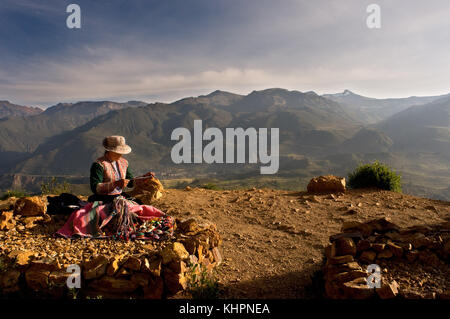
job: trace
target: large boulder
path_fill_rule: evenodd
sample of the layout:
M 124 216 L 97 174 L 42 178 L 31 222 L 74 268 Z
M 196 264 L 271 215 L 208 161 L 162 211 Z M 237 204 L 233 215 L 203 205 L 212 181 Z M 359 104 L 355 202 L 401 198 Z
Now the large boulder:
M 38 196 L 29 197 L 21 198 L 17 200 L 14 206 L 14 214 L 18 215 L 27 216 L 42 216 L 46 214 L 47 206 L 47 202 L 45 198 Z
M 325 176 L 321 176 L 312 178 L 307 186 L 307 191 L 311 193 L 320 193 L 341 192 L 345 192 L 346 188 L 346 183 L 345 178 L 340 177 L 332 175 Z

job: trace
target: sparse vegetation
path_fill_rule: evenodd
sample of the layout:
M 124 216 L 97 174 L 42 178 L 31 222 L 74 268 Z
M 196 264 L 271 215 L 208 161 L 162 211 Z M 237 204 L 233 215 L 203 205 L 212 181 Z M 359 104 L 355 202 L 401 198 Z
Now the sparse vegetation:
M 62 193 L 70 193 L 71 189 L 70 184 L 66 181 L 60 182 L 59 183 L 55 176 L 51 178 L 51 179 L 46 182 L 42 182 L 41 187 L 41 191 L 42 195 L 53 194 L 58 195 Z
M 217 299 L 219 296 L 219 287 L 217 278 L 202 265 L 197 263 L 189 266 L 188 279 L 188 288 L 187 290 L 191 295 L 193 299 Z
M 21 189 L 17 190 L 9 190 L 4 193 L 0 198 L 0 200 L 4 200 L 9 198 L 12 197 L 17 197 L 19 198 L 28 196 L 28 193 L 24 190 L 20 190 Z
M 396 173 L 388 166 L 377 161 L 373 162 L 375 163 L 370 164 L 360 165 L 356 168 L 354 172 L 350 173 L 348 179 L 348 186 L 351 188 L 361 188 L 376 187 L 381 189 L 393 191 L 397 192 L 401 192 L 401 175 Z
M 201 187 L 205 189 L 216 190 L 220 190 L 220 189 L 217 185 L 212 183 L 207 183 L 209 184 L 205 184 Z
M 70 288 L 68 291 L 68 295 L 70 299 L 77 299 L 78 291 L 79 293 L 78 289 L 74 288 Z

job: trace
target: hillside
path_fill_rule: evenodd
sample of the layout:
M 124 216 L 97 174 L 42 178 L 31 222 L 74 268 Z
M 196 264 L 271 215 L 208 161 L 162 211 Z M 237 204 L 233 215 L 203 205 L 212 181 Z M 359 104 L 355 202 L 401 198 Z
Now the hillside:
M 432 102 L 448 95 L 418 97 L 414 96 L 406 98 L 395 98 L 379 99 L 366 97 L 352 92 L 348 90 L 343 91 L 345 92 L 333 94 L 324 94 L 323 97 L 339 103 L 349 108 L 351 112 L 366 124 L 372 124 L 386 119 L 395 114 L 415 105 L 420 105 Z
M 185 99 L 169 104 L 153 104 L 143 107 L 117 110 L 101 116 L 64 134 L 54 136 L 38 146 L 30 158 L 16 164 L 12 171 L 28 174 L 62 174 L 77 175 L 85 173 L 93 159 L 99 156 L 101 151 L 100 142 L 104 136 L 115 134 L 126 136 L 128 142 L 133 148 L 133 152 L 128 156 L 129 160 L 135 163 L 134 168 L 140 173 L 151 165 L 152 169 L 161 171 L 175 168 L 170 159 L 170 149 L 176 142 L 169 139 L 174 128 L 183 127 L 193 130 L 193 119 L 202 119 L 204 128 L 213 127 L 224 129 L 228 127 L 253 127 L 280 128 L 281 153 L 322 152 L 321 147 L 329 145 L 337 146 L 355 131 L 356 127 L 339 105 L 318 96 L 297 92 L 278 90 L 254 92 L 243 98 L 232 95 L 231 100 L 237 100 L 230 105 L 218 107 L 209 102 L 209 98 L 202 97 Z M 225 99 L 230 99 L 230 94 L 215 92 L 214 97 L 216 101 L 220 95 Z M 181 170 L 191 165 L 179 165 Z M 283 101 L 283 108 L 278 106 Z M 261 101 L 267 101 L 262 104 L 257 104 Z M 257 106 L 260 110 L 256 111 Z
M 61 103 L 48 108 L 43 112 L 33 116 L 8 118 L 0 121 L 0 172 L 8 172 L 11 164 L 28 157 L 33 153 L 40 144 L 44 143 L 47 139 L 76 128 L 90 121 L 99 116 L 107 113 L 111 111 L 134 106 L 126 103 L 106 102 L 93 102 Z
M 320 96 L 313 92 L 290 91 L 278 88 L 273 88 L 242 95 L 218 90 L 206 95 L 184 98 L 169 104 L 161 103 L 146 104 L 137 100 L 125 103 L 103 102 L 84 102 L 55 105 L 39 115 L 25 118 L 13 118 L 0 121 L 0 160 L 2 177 L 1 192 L 11 188 L 25 188 L 33 192 L 39 191 L 41 182 L 50 176 L 58 176 L 74 184 L 86 184 L 90 165 L 102 152 L 101 141 L 104 136 L 116 134 L 125 136 L 134 151 L 127 156 L 134 174 L 140 174 L 152 170 L 175 187 L 189 184 L 198 185 L 212 183 L 225 188 L 257 186 L 300 190 L 312 176 L 330 173 L 345 176 L 359 164 L 378 160 L 386 163 L 403 176 L 404 189 L 406 193 L 438 199 L 450 199 L 449 153 L 450 141 L 448 118 L 449 97 L 417 97 L 381 100 L 365 98 L 348 91 L 334 96 Z M 226 128 L 279 128 L 279 170 L 275 176 L 261 176 L 259 172 L 260 164 L 173 164 L 170 155 L 172 147 L 176 142 L 171 140 L 171 133 L 175 128 L 184 127 L 192 132 L 194 119 L 203 119 L 203 130 L 209 127 L 217 127 L 224 133 Z M 370 110 L 385 117 L 392 112 L 406 107 L 410 104 L 434 100 L 427 104 L 412 106 L 376 124 L 364 125 L 364 112 L 355 111 L 351 105 L 342 104 L 345 99 L 353 101 L 355 106 L 361 100 L 368 102 Z M 75 186 L 77 190 L 85 186 Z
M 412 107 L 396 114 L 390 118 L 379 123 L 375 126 L 384 132 L 392 138 L 398 149 L 412 151 L 423 151 L 439 153 L 445 156 L 450 156 L 450 97 L 439 99 L 431 103 Z
M 161 198 L 151 204 L 181 221 L 193 218 L 200 223 L 215 223 L 222 240 L 220 247 L 222 262 L 215 271 L 219 282 L 220 298 L 299 298 L 304 299 L 321 298 L 324 291 L 323 270 L 326 247 L 330 245 L 330 236 L 340 233 L 342 224 L 352 222 L 364 222 L 381 219 L 402 228 L 411 227 L 405 233 L 418 231 L 413 244 L 415 254 L 420 245 L 434 245 L 424 234 L 432 238 L 438 236 L 441 241 L 440 245 L 448 248 L 450 225 L 450 202 L 432 200 L 386 191 L 363 189 L 334 194 L 311 194 L 304 192 L 255 188 L 243 190 L 216 191 L 199 188 L 182 190 L 165 189 Z M 111 240 L 71 240 L 71 245 L 65 244 L 68 239 L 56 239 L 50 236 L 66 222 L 68 216 L 53 216 L 43 224 L 32 225 L 34 219 L 43 217 L 29 217 L 26 228 L 18 231 L 0 231 L 0 249 L 6 256 L 25 243 L 28 251 L 35 252 L 36 257 L 51 256 L 58 259 L 61 265 L 102 253 L 115 256 L 124 251 L 136 253 L 155 249 L 155 243 L 135 242 L 123 242 Z M 425 258 L 427 250 L 421 250 L 420 257 L 408 262 L 404 260 L 380 256 L 375 262 L 383 269 L 382 276 L 398 282 L 400 298 L 435 298 L 450 294 L 448 279 L 450 275 L 448 264 Z M 441 232 L 435 233 L 431 231 L 435 225 L 441 225 Z M 378 231 L 394 238 L 395 233 Z M 171 298 L 186 298 L 182 293 Z M 129 298 L 125 290 L 121 298 Z M 381 236 L 371 236 L 375 240 Z
M 0 101 L 0 119 L 11 117 L 23 117 L 35 115 L 42 113 L 44 111 L 41 109 L 36 107 L 32 107 L 24 106 L 13 104 L 8 101 Z
M 390 217 L 394 223 L 402 227 L 417 225 L 423 226 L 437 224 L 450 220 L 450 203 L 420 198 L 386 191 L 366 190 L 348 191 L 333 198 L 329 195 L 313 195 L 302 192 L 262 189 L 219 191 L 196 189 L 190 191 L 167 189 L 162 198 L 155 203 L 156 206 L 179 218 L 199 218 L 215 222 L 223 239 L 224 263 L 219 272 L 220 284 L 224 288 L 222 298 L 310 298 L 317 297 L 319 292 L 314 290 L 312 279 L 317 271 L 321 269 L 324 249 L 329 243 L 329 236 L 339 233 L 342 223 L 348 221 L 366 221 L 379 218 Z M 400 283 L 403 291 L 425 295 L 431 291 L 445 290 L 445 287 L 434 287 L 434 283 L 445 281 L 450 273 L 436 275 L 434 267 L 423 267 L 418 263 L 414 263 L 407 274 L 392 271 L 391 275 Z M 419 287 L 413 283 L 423 279 L 424 285 Z M 352 208 L 355 212 L 349 213 Z

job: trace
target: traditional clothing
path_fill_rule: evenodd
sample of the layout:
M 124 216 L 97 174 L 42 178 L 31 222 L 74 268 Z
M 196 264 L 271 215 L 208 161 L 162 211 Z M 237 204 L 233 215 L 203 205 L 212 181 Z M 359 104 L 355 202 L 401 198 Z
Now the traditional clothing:
M 78 210 L 73 212 L 64 226 L 55 233 L 58 235 L 67 238 L 71 238 L 75 236 L 97 238 L 109 238 L 127 240 L 139 239 L 144 240 L 164 240 L 168 239 L 173 235 L 174 219 L 170 216 L 150 205 L 140 205 L 121 196 L 117 196 L 112 203 L 107 204 L 103 204 L 99 202 L 90 203 Z

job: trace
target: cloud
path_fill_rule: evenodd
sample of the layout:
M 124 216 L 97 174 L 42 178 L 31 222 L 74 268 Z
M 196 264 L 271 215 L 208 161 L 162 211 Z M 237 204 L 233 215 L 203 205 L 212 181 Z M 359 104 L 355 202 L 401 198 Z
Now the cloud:
M 0 47 L 0 99 L 7 99 L 17 103 L 45 106 L 63 101 L 103 99 L 127 100 L 132 99 L 171 101 L 178 98 L 206 93 L 218 89 L 244 94 L 254 90 L 274 87 L 328 93 L 347 89 L 373 97 L 394 97 L 447 93 L 450 80 L 450 66 L 447 61 L 450 48 L 450 33 L 442 31 L 450 28 L 450 20 L 444 15 L 450 8 L 450 2 L 437 0 L 432 5 L 402 0 L 394 1 L 378 0 L 382 10 L 382 29 L 370 31 L 365 25 L 367 2 L 348 0 L 345 5 L 336 1 L 299 1 L 287 0 L 276 2 L 266 0 L 244 1 L 227 0 L 207 1 L 135 1 L 132 5 L 122 1 L 101 2 L 80 1 L 83 25 L 79 32 L 65 29 L 65 2 L 53 1 L 5 0 L 3 6 L 24 13 L 17 16 L 13 14 L 0 22 Z M 12 35 L 6 29 L 18 31 Z M 35 15 L 36 10 L 46 14 Z

